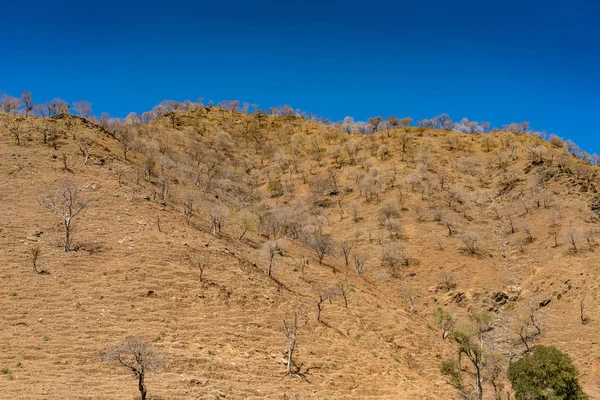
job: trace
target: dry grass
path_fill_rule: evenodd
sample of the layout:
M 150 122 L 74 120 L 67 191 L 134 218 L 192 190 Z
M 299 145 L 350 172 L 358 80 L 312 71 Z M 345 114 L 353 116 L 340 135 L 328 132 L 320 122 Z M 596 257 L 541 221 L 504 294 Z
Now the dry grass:
M 101 350 L 129 335 L 151 338 L 169 361 L 166 367 L 147 376 L 149 395 L 164 399 L 191 398 L 459 398 L 438 371 L 441 359 L 454 357 L 454 349 L 433 326 L 433 314 L 440 305 L 464 321 L 468 310 L 492 309 L 496 328 L 489 334 L 499 352 L 522 352 L 511 329 L 518 312 L 529 303 L 552 299 L 539 313 L 545 325 L 541 343 L 555 345 L 573 356 L 588 394 L 599 397 L 597 347 L 597 252 L 587 245 L 583 233 L 597 226 L 589 206 L 596 193 L 597 174 L 585 180 L 580 161 L 533 136 L 504 133 L 469 135 L 411 128 L 408 147 L 402 130 L 365 136 L 349 135 L 303 119 L 247 116 L 212 109 L 179 115 L 175 130 L 169 120 L 156 120 L 134 131 L 140 146 L 125 159 L 118 142 L 92 125 L 79 125 L 76 135 L 95 141 L 86 166 L 76 140 L 62 133 L 58 150 L 41 143 L 40 120 L 26 121 L 21 147 L 5 131 L 0 131 L 0 199 L 2 205 L 0 301 L 0 367 L 11 368 L 13 380 L 0 375 L 0 392 L 9 398 L 116 398 L 133 399 L 137 392 L 134 377 L 100 360 Z M 35 200 L 65 179 L 79 182 L 90 207 L 75 223 L 73 242 L 80 250 L 67 253 L 61 250 L 61 221 L 38 206 Z M 353 254 L 368 255 L 363 276 L 344 269 L 343 257 L 326 256 L 322 266 L 304 238 L 313 230 L 329 234 L 337 241 L 354 240 Z M 280 322 L 300 307 L 307 311 L 309 324 L 299 332 L 298 363 L 309 369 L 304 378 L 285 376 L 286 337 Z M 267 216 L 283 214 L 288 231 L 277 236 L 282 252 L 275 256 L 274 280 L 266 275 L 268 260 L 263 247 Z M 324 305 L 321 324 L 316 321 L 316 304 L 319 294 L 346 279 L 351 287 L 348 310 L 339 296 Z M 229 211 L 219 236 L 212 235 L 209 214 L 215 205 Z M 187 226 L 180 201 L 191 190 L 197 195 L 197 211 Z M 210 260 L 201 282 L 187 260 L 190 253 Z M 29 249 L 38 244 L 42 250 L 38 265 L 50 275 L 33 274 Z M 240 241 L 242 209 L 258 217 Z M 393 271 L 380 261 L 385 248 L 402 259 Z M 586 290 L 588 324 L 580 324 L 579 299 Z M 478 238 L 473 255 L 460 239 L 468 231 Z M 569 225 L 578 230 L 578 252 L 574 251 L 566 235 Z M 553 223 L 561 225 L 557 248 L 548 232 Z M 144 166 L 150 158 L 158 161 L 146 183 Z M 498 305 L 492 297 L 502 291 L 514 300 Z M 211 157 L 217 157 L 220 172 L 211 178 Z M 494 146 L 488 153 L 481 138 L 494 137 Z M 441 287 L 449 273 L 457 286 Z M 297 238 L 291 226 L 297 222 L 303 227 Z M 64 169 L 62 154 L 66 154 L 70 171 Z M 551 176 L 542 186 L 535 184 L 545 175 Z M 203 153 L 194 160 L 194 145 Z M 536 151 L 543 151 L 543 163 L 536 158 Z M 408 313 L 413 297 L 416 313 Z M 160 193 L 167 181 L 164 203 Z M 361 147 L 355 156 L 350 148 Z

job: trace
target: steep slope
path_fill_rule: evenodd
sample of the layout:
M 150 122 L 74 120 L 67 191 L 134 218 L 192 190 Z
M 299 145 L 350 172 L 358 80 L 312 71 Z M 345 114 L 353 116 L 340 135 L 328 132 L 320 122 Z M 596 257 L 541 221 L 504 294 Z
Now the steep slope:
M 240 207 L 253 203 L 252 187 L 231 169 L 215 178 L 216 189 L 196 190 L 197 214 L 188 226 L 181 211 L 180 194 L 196 187 L 185 179 L 194 164 L 182 159 L 186 144 L 164 140 L 183 131 L 167 127 L 168 120 L 149 125 L 150 135 L 136 134 L 141 146 L 124 161 L 121 144 L 106 132 L 82 120 L 67 118 L 24 120 L 20 147 L 4 130 L 0 138 L 0 200 L 3 211 L 0 244 L 2 257 L 0 317 L 4 328 L 0 333 L 0 366 L 10 371 L 0 377 L 0 393 L 7 398 L 133 398 L 137 392 L 134 379 L 124 371 L 100 361 L 101 350 L 131 334 L 151 338 L 168 360 L 166 367 L 147 376 L 151 399 L 198 398 L 458 398 L 439 373 L 439 360 L 453 356 L 453 351 L 420 315 L 409 313 L 393 291 L 384 291 L 378 280 L 346 271 L 338 260 L 326 258 L 325 265 L 319 265 L 301 241 L 282 238 L 273 279 L 267 277 L 262 238 L 252 231 L 241 241 L 233 203 Z M 43 194 L 51 194 L 66 180 L 78 183 L 89 206 L 75 221 L 73 241 L 77 251 L 65 252 L 61 249 L 62 220 L 37 204 Z M 280 322 L 299 308 L 304 309 L 309 322 L 300 332 L 297 360 L 307 371 L 304 378 L 284 376 L 286 339 Z M 317 295 L 345 280 L 350 287 L 346 309 L 340 296 L 325 304 L 322 323 L 315 321 Z M 232 214 L 219 235 L 212 235 L 209 214 L 214 205 L 228 208 Z M 202 282 L 187 261 L 188 256 L 209 258 Z M 39 267 L 49 273 L 37 275 L 32 272 L 29 251 L 34 245 L 41 248 Z M 226 150 L 236 159 L 245 153 L 235 140 Z M 145 173 L 153 155 L 164 168 L 152 170 L 147 183 Z M 217 115 L 208 120 L 211 126 L 228 117 Z M 312 258 L 304 269 L 297 266 L 306 255 Z M 146 149 L 161 141 L 152 155 Z M 44 145 L 42 132 L 51 130 Z M 249 187 L 244 193 L 234 185 Z

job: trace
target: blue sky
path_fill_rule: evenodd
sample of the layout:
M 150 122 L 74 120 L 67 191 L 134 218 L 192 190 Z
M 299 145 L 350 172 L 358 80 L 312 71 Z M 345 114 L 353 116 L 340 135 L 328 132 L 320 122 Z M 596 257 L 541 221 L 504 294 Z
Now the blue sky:
M 164 99 L 240 99 L 265 107 L 287 104 L 337 121 L 348 115 L 363 120 L 376 115 L 412 116 L 416 120 L 448 112 L 455 121 L 462 117 L 499 124 L 529 120 L 533 129 L 568 137 L 590 152 L 600 152 L 600 130 L 594 118 L 600 115 L 600 4 L 597 0 L 547 1 L 473 1 L 308 1 L 298 2 L 266 1 L 251 2 L 234 0 L 225 2 L 179 1 L 175 2 L 133 1 L 33 1 L 3 3 L 0 18 L 0 91 L 15 95 L 29 89 L 37 101 L 59 97 L 69 101 L 84 99 L 92 102 L 95 115 L 105 110 L 116 117 L 149 109 Z

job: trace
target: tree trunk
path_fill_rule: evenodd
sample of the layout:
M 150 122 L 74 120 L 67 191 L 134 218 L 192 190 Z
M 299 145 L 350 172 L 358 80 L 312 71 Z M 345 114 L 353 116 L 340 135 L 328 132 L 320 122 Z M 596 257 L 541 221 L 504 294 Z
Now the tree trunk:
M 295 340 L 290 340 L 288 351 L 287 371 L 288 376 L 290 374 L 291 374 L 292 361 L 293 353 L 295 345 Z
M 143 374 L 139 374 L 139 381 L 138 388 L 140 392 L 141 396 L 141 400 L 146 400 L 147 394 L 147 390 L 144 381 L 144 376 Z
M 477 383 L 478 399 L 481 400 L 483 399 L 482 376 L 481 378 L 481 369 L 480 367 L 476 365 L 476 375 Z
M 70 250 L 70 243 L 71 227 L 71 223 L 70 219 L 66 219 L 65 222 L 65 231 L 64 248 L 65 252 L 69 252 Z

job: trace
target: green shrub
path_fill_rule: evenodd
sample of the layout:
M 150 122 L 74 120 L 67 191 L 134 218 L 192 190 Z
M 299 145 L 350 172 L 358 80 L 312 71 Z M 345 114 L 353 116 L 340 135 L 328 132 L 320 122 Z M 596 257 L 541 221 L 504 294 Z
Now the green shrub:
M 462 380 L 462 373 L 455 361 L 449 360 L 443 360 L 440 366 L 440 371 L 443 375 L 448 377 L 449 381 L 448 383 L 461 391 L 464 387 Z
M 280 180 L 273 180 L 268 183 L 267 188 L 268 191 L 270 196 L 274 198 L 274 197 L 278 197 L 282 196 L 284 192 L 282 184 Z
M 508 377 L 511 382 L 515 395 L 516 400 L 585 400 L 590 399 L 583 391 L 578 381 L 578 373 L 569 356 L 561 352 L 553 346 L 536 346 L 531 353 L 510 365 L 508 371 Z

